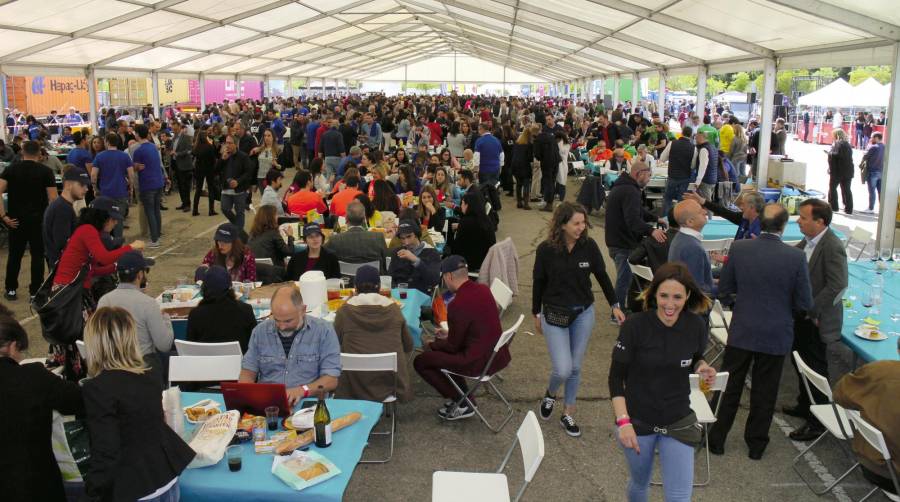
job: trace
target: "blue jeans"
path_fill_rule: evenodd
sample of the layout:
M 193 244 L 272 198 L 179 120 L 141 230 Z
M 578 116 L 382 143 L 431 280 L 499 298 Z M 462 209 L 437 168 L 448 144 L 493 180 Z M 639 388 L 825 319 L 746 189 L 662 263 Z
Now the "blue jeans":
M 663 481 L 664 501 L 669 502 L 689 502 L 692 496 L 694 461 L 694 448 L 669 437 L 658 434 L 637 436 L 641 454 L 636 454 L 633 449 L 623 448 L 628 465 L 630 474 L 627 490 L 627 497 L 629 502 L 646 502 L 648 498 L 648 490 L 652 475 L 654 459 L 654 451 L 658 448 Z
M 869 171 L 867 178 L 867 185 L 869 197 L 869 203 L 868 210 L 871 211 L 876 207 L 876 203 L 880 201 L 882 171 Z M 877 200 L 876 197 L 876 191 L 877 193 Z
M 681 200 L 683 194 L 687 189 L 690 182 L 690 178 L 681 178 L 677 179 L 669 178 L 666 182 L 665 191 L 663 201 L 663 217 L 667 216 L 669 209 L 673 206 L 671 201 L 675 200 L 677 202 Z
M 609 247 L 609 253 L 615 264 L 616 271 L 615 290 L 617 300 L 621 308 L 626 308 L 628 290 L 632 279 L 632 273 L 628 261 L 631 250 L 623 248 Z
M 161 231 L 161 204 L 162 188 L 154 190 L 142 191 L 139 194 L 140 201 L 143 207 L 144 212 L 146 216 L 152 242 L 156 242 L 160 239 Z
M 167 491 L 159 496 L 142 502 L 180 502 L 180 488 L 177 480 L 174 485 Z
M 324 171 L 323 174 L 325 175 L 326 179 L 330 179 L 332 175 L 336 175 L 341 161 L 341 156 L 326 156 L 323 163 L 324 167 Z
M 558 195 L 560 202 L 564 201 L 566 193 L 566 185 L 556 182 L 555 185 L 556 194 Z
M 248 203 L 246 191 L 235 194 L 221 194 L 221 208 L 223 213 L 230 222 L 242 230 L 244 229 L 245 219 L 245 209 Z
M 499 180 L 499 172 L 493 173 L 479 172 L 478 179 L 480 184 L 485 184 L 496 185 Z
M 581 312 L 575 320 L 566 328 L 551 325 L 541 316 L 541 328 L 547 344 L 552 366 L 552 370 L 547 390 L 554 396 L 559 387 L 565 382 L 565 406 L 575 405 L 580 379 L 580 368 L 594 324 L 594 309 L 593 304 Z

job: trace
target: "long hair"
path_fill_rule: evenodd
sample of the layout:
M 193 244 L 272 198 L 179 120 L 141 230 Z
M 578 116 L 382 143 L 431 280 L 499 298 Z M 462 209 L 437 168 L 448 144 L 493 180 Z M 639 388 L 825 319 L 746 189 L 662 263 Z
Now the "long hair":
M 140 353 L 134 320 L 127 310 L 117 307 L 101 307 L 89 318 L 84 331 L 84 339 L 87 355 L 88 375 L 94 377 L 107 370 L 121 370 L 141 374 L 147 371 Z
M 380 179 L 373 181 L 374 191 L 373 206 L 380 211 L 390 211 L 396 214 L 399 210 L 399 201 L 394 189 L 387 180 Z
M 95 227 L 99 232 L 103 232 L 105 224 L 110 218 L 109 212 L 106 210 L 90 207 L 86 207 L 81 209 L 78 220 L 78 226 L 84 225 L 86 224 Z
M 28 350 L 29 342 L 27 334 L 22 326 L 14 318 L 11 311 L 7 307 L 0 305 L 0 349 L 8 347 L 14 344 L 18 351 Z
M 564 250 L 566 246 L 564 235 L 562 228 L 577 213 L 583 214 L 587 230 L 590 226 L 587 212 L 583 205 L 577 203 L 565 201 L 558 206 L 554 212 L 548 227 L 548 233 L 546 241 L 559 250 Z M 584 231 L 579 238 L 580 243 L 588 239 L 588 232 Z
M 258 208 L 254 218 L 250 233 L 251 238 L 257 237 L 270 230 L 276 229 L 278 228 L 277 219 L 277 211 L 274 205 L 263 205 Z
M 365 217 L 367 221 L 374 215 L 375 210 L 374 206 L 366 194 L 362 193 L 358 193 L 353 199 L 359 201 L 363 205 L 365 212 Z
M 528 127 L 524 127 L 522 131 L 518 137 L 516 141 L 517 144 L 525 145 L 532 142 L 532 128 Z
M 651 310 L 656 308 L 656 294 L 661 284 L 668 280 L 674 280 L 683 285 L 688 295 L 684 308 L 692 313 L 703 314 L 711 308 L 711 301 L 703 292 L 694 280 L 690 272 L 682 262 L 667 262 L 655 271 L 653 275 L 653 280 L 649 286 L 638 298 L 643 301 L 644 310 Z
M 419 196 L 420 197 L 418 206 L 416 210 L 417 216 L 420 221 L 424 221 L 426 208 L 421 198 L 423 194 L 428 193 L 432 196 L 433 201 L 433 205 L 436 210 L 440 210 L 444 209 L 440 206 L 438 199 L 434 186 L 430 185 L 424 185 L 421 190 Z
M 242 265 L 245 258 L 245 245 L 240 238 L 236 238 L 231 244 L 232 244 L 231 250 L 228 255 L 225 255 L 220 252 L 218 245 L 214 245 L 212 249 L 214 260 L 214 264 L 219 265 L 228 269 L 226 262 L 229 255 L 232 257 L 235 269 L 240 267 Z
M 493 223 L 488 217 L 486 211 L 485 201 L 479 190 L 467 190 L 461 201 L 466 203 L 467 207 L 464 218 L 474 220 L 482 230 L 491 232 L 495 231 Z

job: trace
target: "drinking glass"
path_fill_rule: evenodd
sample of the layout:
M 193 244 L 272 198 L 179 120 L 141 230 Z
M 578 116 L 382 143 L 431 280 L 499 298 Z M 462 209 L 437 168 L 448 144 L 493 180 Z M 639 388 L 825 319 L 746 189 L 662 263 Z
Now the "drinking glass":
M 882 261 L 890 261 L 892 258 L 892 250 L 888 248 L 884 248 L 880 250 L 880 257 Z
M 407 292 L 408 284 L 406 283 L 400 283 L 398 284 L 399 296 L 401 300 L 405 300 L 407 297 Z
M 280 410 L 278 406 L 270 406 L 265 408 L 266 419 L 267 425 L 269 431 L 277 431 L 279 424 L 279 412 Z
M 242 466 L 242 461 L 243 447 L 240 445 L 233 445 L 228 447 L 226 451 L 227 459 L 229 470 L 233 472 L 240 471 Z

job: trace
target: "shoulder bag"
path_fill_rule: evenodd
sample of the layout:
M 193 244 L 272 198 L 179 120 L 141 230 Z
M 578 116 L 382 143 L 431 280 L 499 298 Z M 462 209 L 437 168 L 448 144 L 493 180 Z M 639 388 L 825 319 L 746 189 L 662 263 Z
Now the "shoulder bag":
M 691 413 L 683 418 L 671 424 L 664 426 L 659 426 L 653 425 L 631 418 L 631 421 L 637 435 L 649 435 L 658 433 L 672 438 L 684 444 L 692 447 L 696 447 L 700 445 L 702 437 L 702 428 L 698 421 L 695 413 L 692 410 Z

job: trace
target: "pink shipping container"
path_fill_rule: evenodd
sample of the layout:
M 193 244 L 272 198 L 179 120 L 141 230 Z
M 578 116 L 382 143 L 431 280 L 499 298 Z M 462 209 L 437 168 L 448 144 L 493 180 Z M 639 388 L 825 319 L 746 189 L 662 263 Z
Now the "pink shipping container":
M 252 99 L 257 100 L 262 98 L 263 94 L 263 87 L 264 83 L 260 81 L 244 81 L 239 84 L 243 87 L 239 97 L 239 95 L 234 81 L 226 80 L 205 80 L 205 96 L 207 103 L 220 103 L 226 99 L 231 101 L 241 97 L 245 99 Z M 197 100 L 199 103 L 199 88 L 197 88 Z

